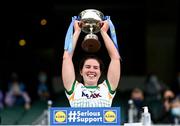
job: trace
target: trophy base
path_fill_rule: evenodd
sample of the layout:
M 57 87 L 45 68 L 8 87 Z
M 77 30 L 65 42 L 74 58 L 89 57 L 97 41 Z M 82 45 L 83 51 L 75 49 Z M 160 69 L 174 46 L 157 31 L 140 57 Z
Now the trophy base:
M 86 36 L 84 40 L 81 45 L 83 50 L 87 52 L 93 53 L 98 51 L 100 49 L 101 45 L 99 41 L 97 36 L 94 34 L 90 34 L 86 35 Z

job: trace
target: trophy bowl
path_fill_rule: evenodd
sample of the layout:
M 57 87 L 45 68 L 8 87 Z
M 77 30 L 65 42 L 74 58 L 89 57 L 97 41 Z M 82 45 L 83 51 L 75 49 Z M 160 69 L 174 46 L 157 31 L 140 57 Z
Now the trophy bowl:
M 104 14 L 98 10 L 92 9 L 88 9 L 83 11 L 79 14 L 80 22 L 81 20 L 80 26 L 83 32 L 87 34 L 84 39 L 84 40 L 81 45 L 84 50 L 88 52 L 96 52 L 100 49 L 101 45 L 98 39 L 98 36 L 94 34 L 97 33 L 100 31 L 101 27 L 101 20 L 102 22 L 104 18 Z

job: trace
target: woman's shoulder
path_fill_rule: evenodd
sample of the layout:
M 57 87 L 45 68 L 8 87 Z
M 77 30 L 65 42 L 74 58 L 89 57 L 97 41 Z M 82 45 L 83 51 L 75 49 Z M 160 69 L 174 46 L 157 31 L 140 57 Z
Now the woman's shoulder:
M 83 86 L 84 88 L 84 84 L 76 80 L 75 83 L 75 87 L 82 87 Z
M 99 86 L 97 87 L 107 87 L 107 84 L 105 79 L 104 81 L 103 81 L 97 85 Z

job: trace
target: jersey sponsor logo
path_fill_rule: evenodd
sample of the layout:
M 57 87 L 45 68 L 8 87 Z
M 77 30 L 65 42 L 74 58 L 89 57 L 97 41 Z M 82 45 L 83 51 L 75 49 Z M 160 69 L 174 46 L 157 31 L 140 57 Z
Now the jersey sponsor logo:
M 94 92 L 90 94 L 86 93 L 87 92 L 82 91 L 82 97 L 87 97 L 85 98 L 90 99 L 102 97 L 100 94 L 101 93 L 96 93 Z

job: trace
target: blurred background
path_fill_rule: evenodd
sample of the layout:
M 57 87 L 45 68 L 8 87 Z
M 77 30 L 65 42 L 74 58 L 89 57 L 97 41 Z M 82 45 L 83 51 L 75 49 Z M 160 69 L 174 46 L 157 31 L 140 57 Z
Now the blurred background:
M 140 88 L 146 93 L 146 79 L 149 74 L 155 75 L 161 83 L 161 87 L 168 87 L 173 88 L 173 84 L 177 74 L 180 70 L 180 46 L 179 42 L 180 38 L 179 9 L 179 4 L 178 0 L 147 0 L 105 1 L 97 1 L 93 0 L 89 1 L 51 1 L 47 2 L 43 1 L 36 2 L 30 1 L 17 2 L 13 4 L 7 1 L 1 5 L 1 25 L 0 60 L 0 88 L 3 98 L 2 99 L 3 106 L 0 110 L 1 122 L 3 124 L 30 124 L 30 122 L 35 121 L 43 112 L 47 108 L 47 104 L 46 100 L 51 99 L 54 106 L 67 106 L 69 105 L 64 94 L 64 88 L 61 79 L 61 66 L 64 47 L 64 41 L 67 30 L 71 21 L 72 16 L 76 16 L 82 11 L 86 9 L 96 9 L 101 11 L 107 16 L 111 16 L 111 19 L 115 26 L 119 47 L 120 54 L 122 59 L 122 75 L 115 100 L 114 106 L 124 106 L 128 103 L 127 101 L 130 97 L 130 92 L 136 87 Z M 9 119 L 13 114 L 12 109 L 7 106 L 4 100 L 9 89 L 9 83 L 12 78 L 12 73 L 16 73 L 18 80 L 24 83 L 27 93 L 31 100 L 31 106 L 29 115 L 20 108 L 15 115 L 21 113 L 17 119 Z M 41 99 L 38 94 L 39 73 L 43 71 L 47 74 L 46 79 L 49 92 L 43 103 L 39 103 L 39 99 Z M 107 53 L 103 46 L 102 47 L 98 54 L 106 65 L 107 65 L 109 61 Z M 79 45 L 75 52 L 74 61 L 78 61 L 79 61 L 85 52 L 84 53 Z M 126 107 L 122 117 L 122 122 L 126 120 Z M 75 62 L 75 67 L 78 71 L 78 63 Z M 161 90 L 159 100 L 161 99 L 163 90 Z M 20 119 L 22 115 L 26 120 Z

